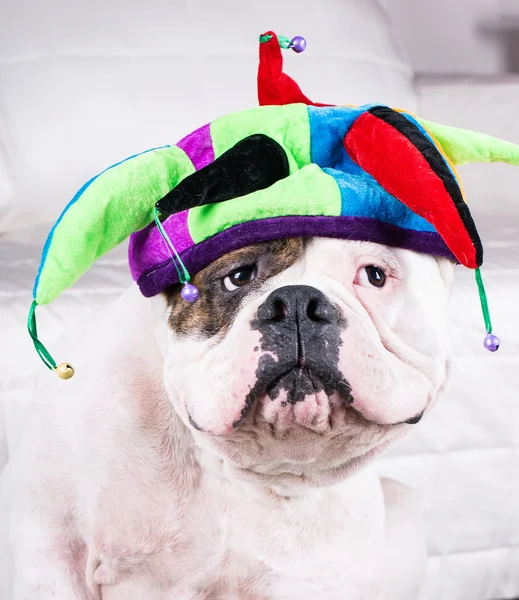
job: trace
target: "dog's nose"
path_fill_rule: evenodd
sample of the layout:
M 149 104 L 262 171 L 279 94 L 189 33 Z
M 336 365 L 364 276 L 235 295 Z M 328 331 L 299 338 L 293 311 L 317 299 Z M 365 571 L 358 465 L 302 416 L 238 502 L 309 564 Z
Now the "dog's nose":
M 281 323 L 288 325 L 295 325 L 302 330 L 310 328 L 314 329 L 330 324 L 335 325 L 339 323 L 340 318 L 337 310 L 322 292 L 311 286 L 299 285 L 292 285 L 279 288 L 272 292 L 258 310 L 258 319 L 260 324 Z
M 330 301 L 325 294 L 313 287 L 302 285 L 291 285 L 274 290 L 258 309 L 257 316 L 251 323 L 251 327 L 261 333 L 261 348 L 264 353 L 260 358 L 257 372 L 258 382 L 263 382 L 267 389 L 272 389 L 272 400 L 283 389 L 287 391 L 287 402 L 292 403 L 302 401 L 308 396 L 323 390 L 330 398 L 336 391 L 345 401 L 352 402 L 351 388 L 338 368 L 340 346 L 342 345 L 342 334 L 347 322 L 339 308 Z

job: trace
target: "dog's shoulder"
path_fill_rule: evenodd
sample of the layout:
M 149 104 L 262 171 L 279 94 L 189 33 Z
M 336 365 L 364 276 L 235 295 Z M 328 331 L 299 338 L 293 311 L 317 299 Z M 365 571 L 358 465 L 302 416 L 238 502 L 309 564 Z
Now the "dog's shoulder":
M 180 478 L 173 466 L 178 459 L 179 465 L 192 468 L 189 436 L 175 414 L 162 384 L 163 358 L 153 331 L 154 319 L 147 304 L 132 292 L 124 296 L 106 310 L 93 316 L 78 329 L 70 331 L 56 346 L 56 355 L 72 354 L 76 374 L 71 380 L 63 381 L 46 374 L 40 378 L 36 387 L 23 437 L 13 461 L 13 470 L 17 472 L 16 497 L 39 498 L 38 504 L 47 506 L 44 515 L 59 527 L 63 521 L 68 526 L 76 521 L 95 522 L 95 512 L 125 516 L 122 508 L 135 500 L 135 506 L 146 503 L 162 485 L 174 488 L 180 486 Z M 18 507 L 23 511 L 24 501 Z

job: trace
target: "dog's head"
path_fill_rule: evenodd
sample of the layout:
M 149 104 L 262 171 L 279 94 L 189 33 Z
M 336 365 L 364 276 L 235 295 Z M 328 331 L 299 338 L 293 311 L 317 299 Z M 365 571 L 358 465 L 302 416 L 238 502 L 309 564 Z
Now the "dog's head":
M 446 380 L 448 369 L 445 342 L 446 308 L 453 268 L 449 260 L 366 242 L 318 238 L 295 238 L 257 244 L 226 254 L 194 276 L 201 297 L 192 305 L 182 300 L 179 285 L 166 290 L 170 339 L 165 365 L 165 384 L 177 411 L 199 444 L 212 448 L 232 469 L 270 481 L 303 482 L 316 486 L 343 478 L 386 448 L 389 443 L 413 427 L 435 401 Z

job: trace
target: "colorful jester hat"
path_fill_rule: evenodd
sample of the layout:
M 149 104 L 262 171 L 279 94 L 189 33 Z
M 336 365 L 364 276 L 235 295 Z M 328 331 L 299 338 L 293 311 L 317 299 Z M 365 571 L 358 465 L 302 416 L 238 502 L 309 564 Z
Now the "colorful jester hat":
M 480 270 L 483 257 L 482 245 L 464 197 L 455 165 L 471 162 L 501 161 L 519 166 L 519 146 L 480 133 L 439 125 L 377 103 L 363 106 L 334 106 L 312 103 L 283 71 L 281 47 L 302 51 L 307 43 L 300 36 L 289 40 L 269 32 L 261 36 L 258 81 L 260 107 L 224 116 L 198 129 L 173 146 L 165 145 L 125 159 L 88 181 L 71 200 L 50 232 L 34 287 L 34 298 L 27 327 L 42 361 L 66 380 L 75 373 L 68 363 L 57 364 L 37 337 L 35 306 L 50 303 L 80 277 L 96 259 L 130 236 L 129 259 L 132 276 L 146 298 L 157 295 L 173 284 L 183 284 L 182 297 L 189 302 L 197 301 L 198 291 L 189 278 L 222 255 L 246 245 L 295 236 L 316 236 L 368 241 L 449 258 L 475 271 L 487 333 L 484 344 L 491 352 L 499 348 L 499 339 L 493 335 Z

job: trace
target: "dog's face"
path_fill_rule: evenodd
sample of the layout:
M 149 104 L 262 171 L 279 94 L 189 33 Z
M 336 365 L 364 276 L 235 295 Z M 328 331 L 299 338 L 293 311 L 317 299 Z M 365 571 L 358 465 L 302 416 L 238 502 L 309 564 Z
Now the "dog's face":
M 446 380 L 448 368 L 445 339 L 446 309 L 453 268 L 448 260 L 370 243 L 319 238 L 305 239 L 297 238 L 260 244 L 235 251 L 214 262 L 192 279 L 201 294 L 193 305 L 181 299 L 179 285 L 167 290 L 168 320 L 171 336 L 165 363 L 165 385 L 180 417 L 192 431 L 197 443 L 213 449 L 233 470 L 272 482 L 303 482 L 316 486 L 336 481 L 365 463 L 419 421 L 424 412 L 435 401 Z

